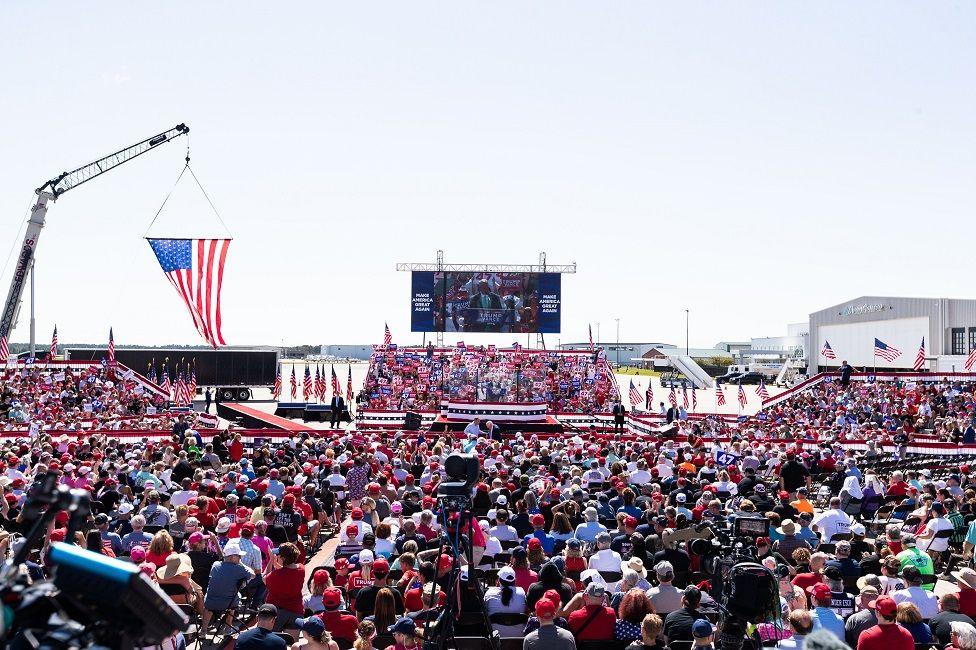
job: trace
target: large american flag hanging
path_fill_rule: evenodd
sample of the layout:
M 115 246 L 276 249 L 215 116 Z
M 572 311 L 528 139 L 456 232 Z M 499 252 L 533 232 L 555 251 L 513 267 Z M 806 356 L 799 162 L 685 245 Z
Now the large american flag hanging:
M 726 404 L 724 393 L 720 384 L 716 384 L 716 402 L 717 406 L 722 406 Z
M 389 346 L 392 342 L 392 335 L 387 323 L 384 323 L 385 330 L 384 333 L 383 346 Z
M 198 333 L 213 348 L 226 344 L 221 332 L 222 322 L 220 301 L 224 267 L 230 239 L 148 239 L 163 271 L 182 299 L 192 318 Z
M 7 364 L 9 354 L 8 347 L 7 338 L 8 337 L 4 336 L 0 338 L 0 363 Z
M 747 403 L 747 397 L 742 384 L 740 383 L 738 386 L 738 400 L 741 407 L 745 407 Z
M 653 402 L 654 396 L 652 384 L 652 380 L 649 380 L 648 388 L 645 394 L 645 410 L 651 411 L 653 407 Z
M 889 362 L 892 362 L 901 355 L 901 351 L 898 349 L 886 344 L 879 339 L 875 337 L 874 351 L 874 355 L 881 357 Z
M 55 325 L 54 327 L 50 349 L 49 354 L 49 359 L 53 360 L 56 355 L 58 342 L 57 326 Z
M 308 366 L 306 365 L 305 369 L 303 387 L 303 398 L 305 402 L 308 402 L 313 393 L 313 382 L 311 374 Z
M 337 397 L 341 397 L 341 393 L 340 384 L 333 364 L 331 370 L 331 384 L 333 395 Z

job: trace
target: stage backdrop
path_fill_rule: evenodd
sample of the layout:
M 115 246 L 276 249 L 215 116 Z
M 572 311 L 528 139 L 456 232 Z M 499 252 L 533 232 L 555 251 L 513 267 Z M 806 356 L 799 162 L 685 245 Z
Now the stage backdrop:
M 508 273 L 487 271 L 478 273 L 464 272 L 412 272 L 411 331 L 419 332 L 559 333 L 561 323 L 561 276 L 557 273 Z

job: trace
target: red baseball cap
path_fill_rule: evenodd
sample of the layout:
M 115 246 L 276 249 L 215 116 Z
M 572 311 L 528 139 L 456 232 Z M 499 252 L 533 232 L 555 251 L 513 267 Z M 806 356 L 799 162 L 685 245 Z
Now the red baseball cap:
M 831 595 L 831 590 L 825 583 L 817 583 L 807 588 L 808 593 L 812 595 L 814 599 L 818 599 L 823 600 L 829 598 Z
M 628 527 L 635 527 L 639 524 L 636 518 L 632 516 L 628 516 L 624 521 L 624 525 Z
M 884 595 L 868 603 L 868 607 L 875 610 L 887 618 L 891 618 L 896 614 L 897 608 L 897 603 L 890 596 Z
M 358 536 L 359 528 L 355 525 L 349 525 L 346 529 L 346 535 L 349 537 L 354 537 Z
M 555 616 L 556 608 L 552 601 L 546 598 L 542 598 L 537 601 L 534 609 L 536 616 L 540 618 L 550 618 Z
M 360 520 L 363 518 L 364 514 L 362 509 L 357 507 L 352 509 L 351 514 L 351 518 L 354 520 Z
M 336 609 L 341 605 L 342 595 L 338 589 L 334 588 L 328 588 L 323 592 L 322 597 L 323 606 L 328 609 Z
M 374 561 L 372 568 L 373 572 L 389 572 L 390 568 L 387 560 L 383 558 L 379 558 Z
M 536 514 L 531 516 L 531 524 L 534 526 L 545 526 L 545 517 L 541 514 Z
M 535 537 L 533 537 L 528 540 L 527 547 L 529 549 L 541 549 L 542 545 L 541 540 Z
M 453 560 L 450 555 L 445 554 L 441 554 L 439 560 L 438 565 L 440 569 L 445 569 L 449 568 L 453 566 Z
M 328 583 L 330 577 L 328 571 L 324 569 L 319 569 L 314 572 L 312 577 L 313 579 L 313 583 L 321 585 Z

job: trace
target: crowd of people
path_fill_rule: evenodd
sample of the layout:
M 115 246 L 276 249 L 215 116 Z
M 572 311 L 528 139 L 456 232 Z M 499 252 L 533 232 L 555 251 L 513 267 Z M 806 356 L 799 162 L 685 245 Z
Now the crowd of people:
M 613 372 L 601 350 L 593 353 L 582 352 L 526 351 L 516 345 L 513 349 L 499 349 L 494 346 L 481 347 L 461 346 L 446 350 L 433 348 L 380 349 L 373 353 L 363 392 L 362 404 L 369 408 L 392 410 L 437 410 L 444 399 L 461 402 L 548 403 L 551 412 L 592 413 L 609 411 L 619 392 Z
M 125 377 L 124 371 L 96 364 L 87 367 L 39 364 L 5 369 L 0 372 L 0 412 L 4 415 L 3 430 L 9 432 L 67 431 L 170 430 L 174 425 L 178 415 L 167 409 L 168 404 L 164 398 L 146 389 L 134 379 Z M 188 413 L 185 417 L 196 423 L 197 415 Z
M 919 439 L 964 440 L 973 424 L 973 384 L 832 383 L 802 392 L 742 424 L 713 419 L 686 421 L 669 437 L 611 435 L 600 429 L 558 436 L 516 434 L 497 439 L 349 430 L 253 441 L 230 429 L 204 438 L 183 420 L 167 440 L 130 442 L 95 434 L 72 441 L 40 432 L 33 438 L 6 439 L 1 448 L 0 546 L 31 525 L 22 515 L 28 487 L 38 475 L 53 471 L 64 484 L 91 490 L 94 510 L 86 528 L 69 540 L 64 516 L 56 521 L 28 569 L 38 579 L 50 569 L 49 543 L 63 540 L 137 565 L 193 617 L 196 637 L 230 637 L 242 648 L 296 647 L 371 650 L 414 648 L 423 642 L 450 593 L 459 606 L 456 634 L 486 637 L 492 627 L 506 643 L 531 648 L 572 648 L 600 642 L 634 650 L 711 648 L 722 631 L 721 598 L 711 562 L 689 537 L 727 529 L 735 519 L 757 517 L 768 524 L 768 534 L 748 540 L 757 562 L 768 569 L 777 591 L 742 634 L 746 647 L 904 649 L 921 644 L 976 650 L 976 572 L 971 567 L 976 538 L 976 480 L 967 463 L 909 453 L 910 443 Z M 437 498 L 447 459 L 464 448 L 478 455 L 479 477 L 471 489 L 472 517 L 460 518 Z M 334 535 L 336 550 L 317 551 Z M 871 436 L 865 449 L 847 443 Z

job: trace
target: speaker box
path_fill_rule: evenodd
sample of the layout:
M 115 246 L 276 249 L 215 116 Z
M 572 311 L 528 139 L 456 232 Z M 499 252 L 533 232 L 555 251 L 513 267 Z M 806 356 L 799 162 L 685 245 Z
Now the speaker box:
M 420 429 L 422 424 L 421 416 L 417 413 L 413 412 L 407 412 L 405 416 L 404 425 L 405 430 L 416 431 Z

